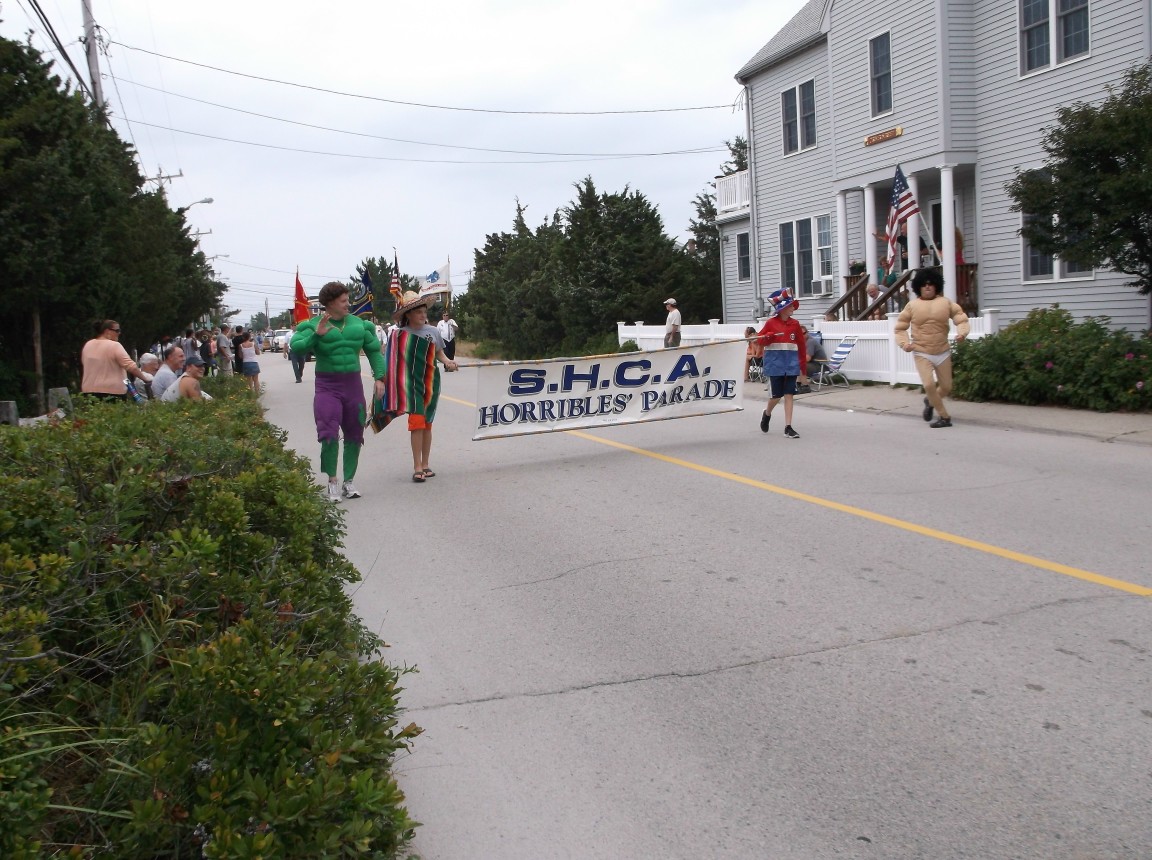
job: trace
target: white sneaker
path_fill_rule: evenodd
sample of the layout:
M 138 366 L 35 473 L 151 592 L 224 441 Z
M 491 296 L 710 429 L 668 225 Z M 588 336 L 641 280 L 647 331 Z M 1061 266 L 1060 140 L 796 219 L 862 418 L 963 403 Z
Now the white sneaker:
M 328 483 L 327 488 L 326 499 L 334 503 L 338 503 L 342 500 L 340 486 L 338 482 L 333 481 Z
M 342 492 L 344 498 L 351 499 L 360 498 L 361 494 L 355 488 L 351 480 L 343 481 Z

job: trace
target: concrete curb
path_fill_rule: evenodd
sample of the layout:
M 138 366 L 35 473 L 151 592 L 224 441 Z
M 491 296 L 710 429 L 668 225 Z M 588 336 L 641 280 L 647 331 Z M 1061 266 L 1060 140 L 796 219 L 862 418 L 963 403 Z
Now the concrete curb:
M 966 424 L 1010 430 L 1062 435 L 1077 435 L 1102 441 L 1152 446 L 1152 413 L 1101 413 L 1057 407 L 1036 407 L 999 403 L 978 403 L 956 400 L 950 402 L 950 412 L 958 427 Z M 845 411 L 867 412 L 905 417 L 920 421 L 923 395 L 916 389 L 878 385 L 854 385 L 849 389 L 840 388 L 817 390 L 809 394 L 797 395 L 797 404 L 806 407 Z M 744 395 L 747 400 L 766 402 L 768 398 L 766 389 L 758 383 L 745 383 Z

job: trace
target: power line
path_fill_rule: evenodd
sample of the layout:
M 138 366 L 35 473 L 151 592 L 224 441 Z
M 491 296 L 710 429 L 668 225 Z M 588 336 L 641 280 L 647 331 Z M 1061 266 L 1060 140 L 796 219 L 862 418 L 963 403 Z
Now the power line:
M 283 151 L 334 157 L 409 163 L 481 165 L 485 164 L 498 165 L 574 163 L 686 154 L 691 155 L 724 151 L 720 148 L 712 150 L 691 150 L 678 152 L 656 153 L 649 155 L 627 155 L 584 158 L 572 158 L 521 160 L 480 160 L 411 158 L 367 155 L 311 150 L 235 139 L 164 126 L 133 119 L 120 115 L 121 120 L 138 125 L 167 130 L 174 132 L 203 138 L 249 146 Z
M 405 101 L 336 90 L 240 72 L 155 52 L 117 41 L 113 43 L 128 49 L 150 54 L 165 59 L 236 76 L 313 91 L 353 98 L 411 107 L 450 111 L 516 115 L 569 115 L 576 116 L 642 114 L 684 112 L 724 109 L 730 109 L 732 105 L 711 105 L 669 108 L 581 111 L 541 111 L 497 109 L 451 106 Z
M 720 152 L 724 149 L 711 146 L 664 152 L 630 153 L 590 153 L 527 151 L 470 146 L 396 138 L 318 125 L 260 113 L 172 92 L 156 87 L 121 78 L 121 82 L 171 96 L 218 108 L 256 117 L 313 129 L 378 140 L 423 146 L 459 149 L 471 151 L 529 155 L 585 157 L 608 157 L 612 158 L 657 156 L 683 154 L 694 154 L 700 152 Z
M 43 25 L 49 38 L 56 47 L 62 57 L 74 74 L 77 86 L 85 92 L 95 104 L 95 99 L 91 91 L 68 54 L 50 22 L 40 6 L 38 0 L 26 0 L 33 9 L 37 17 Z

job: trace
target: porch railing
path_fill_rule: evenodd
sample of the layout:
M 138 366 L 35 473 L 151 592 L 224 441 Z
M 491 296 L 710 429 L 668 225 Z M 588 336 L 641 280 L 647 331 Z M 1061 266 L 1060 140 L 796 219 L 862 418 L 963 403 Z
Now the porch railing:
M 898 314 L 890 312 L 884 320 L 848 320 L 831 322 L 818 317 L 807 322 L 808 327 L 821 333 L 825 350 L 829 356 L 847 335 L 857 335 L 858 342 L 844 368 L 848 378 L 854 381 L 870 380 L 890 384 L 919 384 L 919 379 L 912 354 L 904 352 L 896 345 L 894 329 Z M 742 339 L 746 327 L 750 325 L 759 330 L 765 321 L 758 319 L 736 324 L 720 324 L 718 320 L 711 320 L 707 325 L 684 325 L 681 330 L 683 347 L 725 340 Z M 634 324 L 618 323 L 618 342 L 635 341 L 643 351 L 663 348 L 664 324 L 645 325 L 641 320 Z M 970 339 L 977 339 L 999 332 L 999 309 L 984 309 L 980 315 L 970 315 Z
M 751 199 L 750 190 L 749 171 L 745 170 L 736 173 L 716 178 L 716 206 L 718 215 L 749 208 Z

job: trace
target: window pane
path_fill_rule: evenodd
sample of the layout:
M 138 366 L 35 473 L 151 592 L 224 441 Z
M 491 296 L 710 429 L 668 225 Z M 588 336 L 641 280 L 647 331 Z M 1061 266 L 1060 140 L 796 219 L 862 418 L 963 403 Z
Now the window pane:
M 796 90 L 792 89 L 782 93 L 782 109 L 784 149 L 785 153 L 795 152 L 799 147 L 798 135 Z
M 1021 19 L 1022 27 L 1026 29 L 1040 23 L 1048 21 L 1049 11 L 1049 0 L 1022 0 L 1021 7 Z
M 887 33 L 870 40 L 871 106 L 873 116 L 892 110 L 890 35 Z
M 1085 275 L 1093 272 L 1093 267 L 1070 261 L 1062 261 L 1064 273 L 1070 276 Z
M 780 251 L 781 287 L 791 290 L 793 295 L 796 295 L 795 250 L 794 242 L 793 223 L 780 224 Z
M 1042 253 L 1030 245 L 1027 239 L 1023 239 L 1025 262 L 1025 279 L 1047 279 L 1053 276 L 1054 268 L 1052 255 Z M 1035 221 L 1037 216 L 1024 215 L 1024 225 L 1030 224 Z
M 831 216 L 817 216 L 816 222 L 819 269 L 818 277 L 830 277 L 833 273 L 832 241 L 831 232 Z
M 746 281 L 750 280 L 750 246 L 748 233 L 739 233 L 737 236 L 737 247 L 738 281 Z
M 1074 0 L 1061 0 L 1061 9 L 1062 13 L 1059 19 L 1060 32 L 1060 60 L 1086 53 L 1089 49 L 1089 18 L 1086 0 L 1079 3 Z M 1071 7 L 1067 13 L 1063 13 L 1066 6 Z
M 1025 53 L 1024 64 L 1025 71 L 1029 71 L 1049 65 L 1050 60 L 1049 43 L 1049 33 L 1047 24 L 1044 24 L 1024 32 L 1024 49 Z
M 814 80 L 801 85 L 799 89 L 801 122 L 801 146 L 806 148 L 816 144 L 816 112 L 814 88 Z
M 803 294 L 811 294 L 811 283 L 814 277 L 813 247 L 812 242 L 813 237 L 811 220 L 806 219 L 796 222 L 798 260 L 799 264 L 799 283 Z

